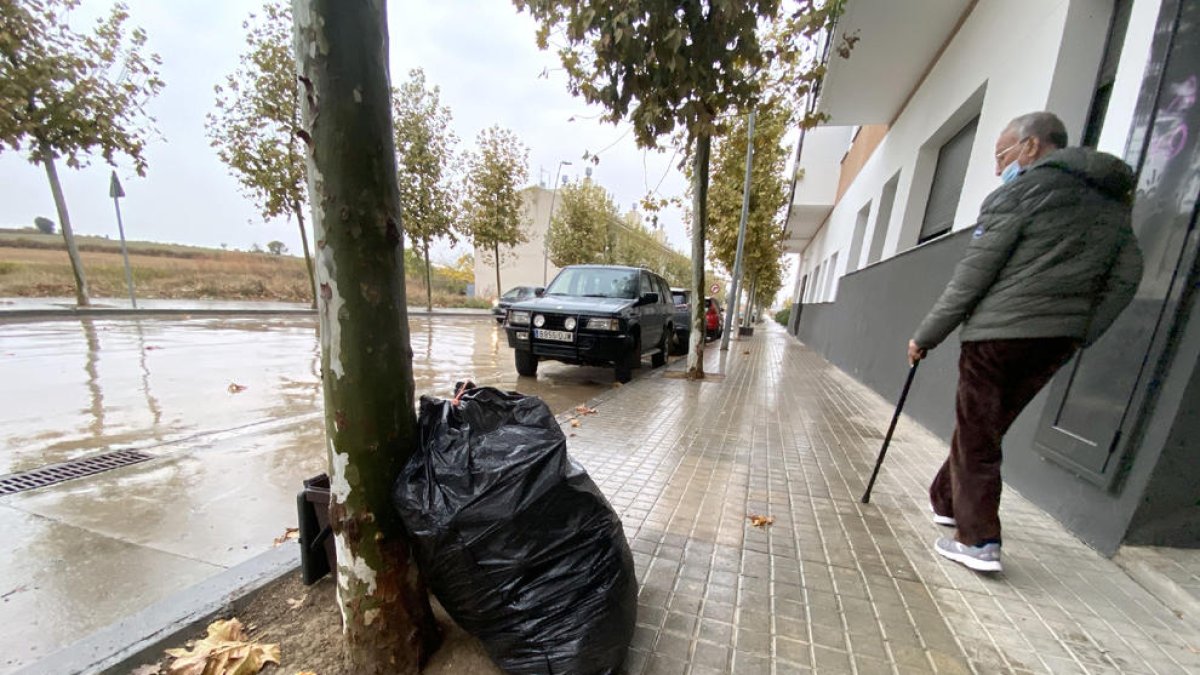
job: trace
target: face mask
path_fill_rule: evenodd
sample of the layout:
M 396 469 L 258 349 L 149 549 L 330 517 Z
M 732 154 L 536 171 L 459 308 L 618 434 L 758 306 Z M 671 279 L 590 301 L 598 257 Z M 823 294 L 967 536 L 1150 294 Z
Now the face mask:
M 1000 176 L 1002 183 L 1006 184 L 1010 182 L 1018 176 L 1022 169 L 1018 161 L 1014 160 L 1005 167 Z

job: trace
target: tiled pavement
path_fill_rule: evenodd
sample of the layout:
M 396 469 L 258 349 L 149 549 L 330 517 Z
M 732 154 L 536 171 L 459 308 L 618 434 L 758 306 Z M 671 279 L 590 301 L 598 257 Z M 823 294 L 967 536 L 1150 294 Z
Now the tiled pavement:
M 943 442 L 908 419 L 901 423 L 870 505 L 858 503 L 892 405 L 836 369 L 772 324 L 730 347 L 723 380 L 698 383 L 651 374 L 604 398 L 578 428 L 567 427 L 572 453 L 586 466 L 623 518 L 641 582 L 638 625 L 628 665 L 630 674 L 773 673 L 1200 673 L 1200 635 L 1125 575 L 1120 568 L 1071 536 L 1056 522 L 1013 491 L 1004 492 L 1005 573 L 990 578 L 935 556 L 929 544 L 946 531 L 930 522 L 925 486 L 947 451 Z M 775 524 L 759 529 L 749 524 L 750 514 L 773 515 Z M 715 348 L 708 369 L 719 367 Z

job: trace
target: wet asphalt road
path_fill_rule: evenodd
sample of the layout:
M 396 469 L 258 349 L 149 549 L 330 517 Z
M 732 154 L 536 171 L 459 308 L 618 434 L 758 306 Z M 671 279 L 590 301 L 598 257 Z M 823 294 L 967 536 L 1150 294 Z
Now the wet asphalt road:
M 155 459 L 42 489 L 0 497 L 0 530 L 7 534 L 0 560 L 0 672 L 8 672 L 173 593 L 270 548 L 274 538 L 295 523 L 295 496 L 303 479 L 323 471 L 325 462 L 318 337 L 314 318 L 225 318 L 167 320 L 103 318 L 0 324 L 0 476 L 123 448 L 139 448 Z M 536 379 L 518 377 L 504 335 L 491 318 L 413 317 L 411 324 L 416 394 L 450 396 L 455 382 L 466 380 L 542 396 L 556 413 L 566 411 L 613 386 L 612 370 L 543 363 Z M 230 384 L 246 387 L 232 394 Z

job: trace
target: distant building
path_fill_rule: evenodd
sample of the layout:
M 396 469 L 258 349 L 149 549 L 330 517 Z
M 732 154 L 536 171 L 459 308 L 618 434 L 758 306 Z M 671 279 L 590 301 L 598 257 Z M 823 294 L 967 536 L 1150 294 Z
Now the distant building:
M 525 205 L 522 226 L 528 241 L 515 247 L 508 248 L 500 247 L 501 264 L 500 271 L 502 289 L 496 289 L 496 270 L 490 251 L 482 251 L 476 248 L 474 252 L 475 266 L 475 293 L 478 298 L 495 298 L 508 289 L 518 285 L 543 286 L 556 275 L 559 270 L 548 258 L 545 247 L 546 236 L 551 216 L 551 202 L 555 195 L 553 190 L 539 186 L 531 186 L 522 191 Z M 560 200 L 554 199 L 554 210 L 558 209 Z

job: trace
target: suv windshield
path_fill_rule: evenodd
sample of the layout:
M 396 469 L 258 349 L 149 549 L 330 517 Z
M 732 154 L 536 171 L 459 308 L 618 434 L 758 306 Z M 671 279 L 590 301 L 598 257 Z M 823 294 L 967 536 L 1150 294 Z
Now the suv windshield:
M 545 295 L 560 296 L 600 297 L 627 299 L 636 299 L 638 287 L 638 272 L 634 270 L 583 267 L 583 268 L 566 268 L 550 283 Z

